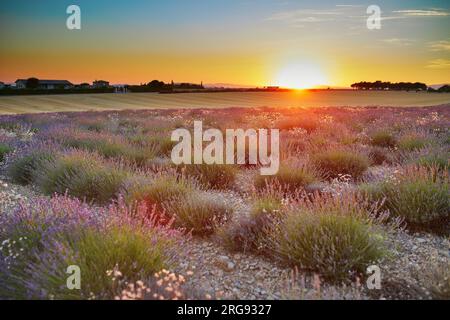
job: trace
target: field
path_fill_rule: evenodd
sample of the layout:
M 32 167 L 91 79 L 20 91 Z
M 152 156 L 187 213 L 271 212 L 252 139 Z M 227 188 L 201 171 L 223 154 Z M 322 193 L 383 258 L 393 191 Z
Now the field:
M 209 93 L 191 93 L 169 94 L 145 93 L 113 94 L 50 95 L 40 96 L 0 96 L 0 114 L 7 114 L 100 110 L 148 109 L 173 108 L 215 108 L 238 107 L 258 107 L 262 106 L 275 107 L 309 107 L 332 106 L 432 106 L 450 103 L 450 94 L 436 94 L 409 92 L 372 92 L 350 91 L 331 91 L 319 91 L 275 92 Z
M 448 95 L 409 93 L 381 93 L 323 92 L 319 93 L 278 94 L 224 94 L 156 95 L 148 94 L 17 97 L 0 98 L 0 107 L 3 112 L 73 111 L 91 109 L 162 108 L 158 110 L 134 110 L 13 115 L 0 115 L 0 299 L 450 299 L 449 254 L 450 215 L 449 188 L 450 108 L 446 106 L 418 107 L 343 107 L 295 108 L 323 103 L 340 105 L 381 104 L 417 105 L 448 102 Z M 193 121 L 202 121 L 204 129 L 275 128 L 280 130 L 280 169 L 274 176 L 260 176 L 260 164 L 224 165 L 217 164 L 175 165 L 170 156 L 175 143 L 170 140 L 172 130 L 183 128 L 193 131 Z M 66 286 L 68 265 L 81 269 L 82 290 L 69 290 Z M 273 107 L 253 107 L 256 103 Z M 224 107 L 242 104 L 243 108 Z M 293 108 L 279 106 L 290 103 Z M 218 109 L 199 108 L 205 105 Z

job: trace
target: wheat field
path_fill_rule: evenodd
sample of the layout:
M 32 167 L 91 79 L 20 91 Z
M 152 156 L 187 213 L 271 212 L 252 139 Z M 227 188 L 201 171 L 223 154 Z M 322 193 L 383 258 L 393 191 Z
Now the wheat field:
M 232 92 L 210 93 L 190 93 L 168 94 L 146 93 L 111 94 L 78 94 L 56 95 L 14 96 L 0 96 L 0 114 L 11 114 L 53 112 L 100 110 L 147 109 L 188 108 L 215 108 L 238 107 L 299 107 L 340 106 L 429 106 L 446 104 L 450 103 L 450 94 L 433 94 L 422 92 L 372 92 L 350 91 L 324 91 L 271 92 Z

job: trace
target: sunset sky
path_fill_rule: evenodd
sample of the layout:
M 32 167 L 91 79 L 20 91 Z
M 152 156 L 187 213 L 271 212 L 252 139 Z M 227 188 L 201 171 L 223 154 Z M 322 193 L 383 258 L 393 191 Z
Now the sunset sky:
M 450 83 L 450 1 L 326 1 L 262 0 L 168 0 L 160 1 L 138 0 L 119 1 L 93 0 L 54 0 L 50 1 L 2 0 L 0 4 L 0 81 L 9 82 L 33 76 L 43 79 L 67 79 L 75 83 L 104 79 L 114 83 L 135 83 L 148 82 L 153 79 L 211 83 L 225 83 L 260 86 L 269 85 L 289 85 L 295 82 L 300 88 L 321 84 L 333 86 L 349 86 L 352 82 L 381 80 L 390 81 L 420 81 L 430 84 Z M 67 30 L 66 25 L 66 9 L 71 3 L 81 7 L 82 30 Z M 370 30 L 366 28 L 367 6 L 377 4 L 382 10 L 382 30 Z

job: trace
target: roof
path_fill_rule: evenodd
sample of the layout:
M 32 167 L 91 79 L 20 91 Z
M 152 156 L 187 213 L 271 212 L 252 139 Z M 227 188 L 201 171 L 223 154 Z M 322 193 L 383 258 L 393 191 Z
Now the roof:
M 72 83 L 67 80 L 39 80 L 39 84 L 42 85 L 72 85 Z M 15 81 L 16 83 L 19 82 L 25 82 L 28 80 L 26 79 L 19 79 Z

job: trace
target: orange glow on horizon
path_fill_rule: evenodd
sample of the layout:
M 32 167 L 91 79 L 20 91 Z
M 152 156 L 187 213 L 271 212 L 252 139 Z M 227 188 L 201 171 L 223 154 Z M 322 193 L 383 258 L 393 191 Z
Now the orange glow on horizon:
M 302 63 L 288 64 L 278 72 L 275 83 L 281 87 L 293 89 L 308 89 L 315 88 L 319 86 L 327 84 L 327 78 L 319 67 L 313 63 L 309 62 L 300 62 Z

